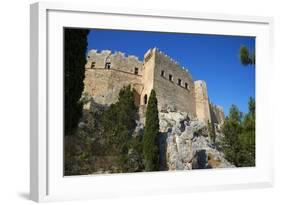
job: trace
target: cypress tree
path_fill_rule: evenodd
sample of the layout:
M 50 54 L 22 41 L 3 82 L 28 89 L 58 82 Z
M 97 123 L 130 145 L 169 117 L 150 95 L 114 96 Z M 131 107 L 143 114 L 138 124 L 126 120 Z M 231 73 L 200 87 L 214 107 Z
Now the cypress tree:
M 65 28 L 64 31 L 64 129 L 66 135 L 72 134 L 75 129 L 82 114 L 82 105 L 79 101 L 84 88 L 84 84 L 83 82 L 85 73 L 85 69 L 86 59 L 85 54 L 87 47 L 87 37 L 89 30 L 85 29 L 81 29 Z
M 143 144 L 144 165 L 146 171 L 157 171 L 159 168 L 159 150 L 158 146 L 159 126 L 159 121 L 158 114 L 157 101 L 156 94 L 154 90 L 152 90 L 150 94 L 146 112 L 146 117 L 144 133 Z

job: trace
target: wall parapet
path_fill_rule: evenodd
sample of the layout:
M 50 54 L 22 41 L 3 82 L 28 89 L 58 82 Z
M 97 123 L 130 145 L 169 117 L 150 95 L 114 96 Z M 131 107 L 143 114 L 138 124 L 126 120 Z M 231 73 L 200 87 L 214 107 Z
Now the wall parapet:
M 189 69 L 183 66 L 177 61 L 170 56 L 166 54 L 166 53 L 161 50 L 157 48 L 156 47 L 156 52 L 166 58 L 172 63 L 176 64 L 180 69 L 186 72 L 191 76 L 190 72 L 189 74 Z
M 125 59 L 127 58 L 132 59 L 136 59 L 134 60 L 140 61 L 139 57 L 134 55 L 127 54 L 123 52 L 119 51 L 115 51 L 113 52 L 110 50 L 100 50 L 92 49 L 87 52 L 88 54 L 88 60 L 91 56 L 91 54 L 98 55 L 103 55 L 101 54 L 106 55 L 117 56 L 117 55 L 121 56 Z

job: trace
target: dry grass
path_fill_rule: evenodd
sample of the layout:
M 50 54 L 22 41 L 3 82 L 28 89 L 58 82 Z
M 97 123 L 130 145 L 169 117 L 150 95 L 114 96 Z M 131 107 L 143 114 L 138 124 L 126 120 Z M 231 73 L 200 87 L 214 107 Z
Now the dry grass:
M 214 156 L 211 154 L 209 154 L 208 157 L 208 164 L 211 168 L 215 168 L 219 167 L 219 166 L 221 162 L 222 161 L 214 159 Z

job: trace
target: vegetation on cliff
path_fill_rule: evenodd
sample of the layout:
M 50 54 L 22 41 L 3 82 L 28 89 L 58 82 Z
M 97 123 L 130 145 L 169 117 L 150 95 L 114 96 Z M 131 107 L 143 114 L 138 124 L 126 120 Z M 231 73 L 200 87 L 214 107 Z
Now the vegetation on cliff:
M 158 146 L 159 138 L 158 140 L 159 134 L 159 121 L 158 114 L 157 101 L 156 94 L 154 90 L 152 90 L 150 94 L 146 112 L 146 117 L 144 133 L 143 145 L 144 163 L 146 172 L 147 171 L 155 171 L 159 170 L 159 150 Z
M 128 172 L 133 171 L 130 166 L 130 162 L 129 151 L 132 152 L 131 148 L 132 149 L 138 147 L 139 140 L 133 139 L 133 133 L 136 126 L 137 109 L 134 103 L 134 98 L 133 93 L 130 89 L 130 85 L 121 90 L 119 94 L 119 98 L 117 103 L 111 105 L 104 113 L 101 120 L 101 125 L 103 129 L 104 151 L 104 155 L 109 156 L 113 156 L 115 166 L 117 172 Z
M 213 124 L 208 121 L 208 134 L 210 138 L 213 142 L 214 144 L 216 140 L 216 135 L 215 131 L 214 124 Z
M 137 109 L 134 103 L 133 93 L 130 88 L 130 86 L 121 89 L 117 103 L 111 105 L 107 108 L 92 102 L 92 109 L 88 112 L 84 112 L 83 117 L 76 132 L 65 139 L 65 175 L 76 175 L 89 174 L 97 172 L 108 172 L 112 173 L 123 172 L 135 172 L 143 170 L 142 137 L 140 134 L 134 136 L 134 132 L 136 125 L 137 113 Z
M 103 149 L 101 137 L 102 132 L 102 128 L 100 122 L 104 109 L 102 106 L 98 107 L 98 105 L 94 105 L 94 109 L 89 112 L 83 112 L 83 114 L 80 122 L 78 128 L 73 134 L 68 136 L 64 138 L 64 175 L 83 175 L 90 174 L 96 171 L 95 163 L 96 164 L 97 157 L 103 155 Z
M 238 108 L 234 104 L 230 109 L 229 115 L 226 119 L 223 126 L 222 130 L 225 136 L 222 141 L 222 147 L 226 157 L 226 159 L 238 167 L 248 167 L 255 166 L 255 100 L 250 97 L 248 105 L 249 109 L 248 113 L 244 114 L 240 112 Z

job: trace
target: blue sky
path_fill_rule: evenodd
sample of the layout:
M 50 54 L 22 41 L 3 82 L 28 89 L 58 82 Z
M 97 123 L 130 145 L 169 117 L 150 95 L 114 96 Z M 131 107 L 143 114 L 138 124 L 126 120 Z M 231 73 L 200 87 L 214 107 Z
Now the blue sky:
M 232 104 L 237 105 L 241 112 L 248 112 L 248 100 L 250 96 L 255 97 L 255 66 L 244 66 L 240 64 L 239 57 L 239 50 L 241 45 L 245 45 L 252 51 L 255 47 L 255 37 L 229 36 L 210 35 L 192 34 L 164 33 L 156 32 L 127 31 L 113 30 L 102 30 L 92 29 L 88 36 L 88 50 L 92 49 L 103 50 L 121 51 L 131 55 L 136 55 L 142 60 L 145 52 L 150 48 L 156 47 L 177 61 L 184 67 L 188 68 L 194 80 L 205 80 L 207 84 L 209 99 L 214 103 L 223 106 L 225 114 L 227 115 Z

